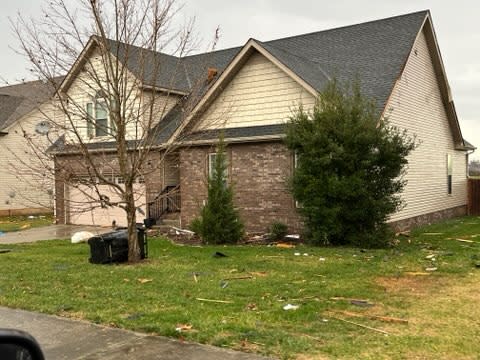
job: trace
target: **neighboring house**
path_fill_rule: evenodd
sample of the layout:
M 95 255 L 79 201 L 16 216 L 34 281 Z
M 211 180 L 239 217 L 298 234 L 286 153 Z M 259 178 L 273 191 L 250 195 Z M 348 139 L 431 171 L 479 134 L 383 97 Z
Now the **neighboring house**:
M 46 136 L 41 136 L 35 132 L 35 128 L 44 118 L 45 112 L 52 111 L 48 101 L 52 93 L 50 87 L 40 81 L 33 81 L 2 87 L 0 89 L 0 215 L 36 214 L 53 212 L 53 180 L 48 171 L 33 154 L 35 150 L 41 150 L 37 147 L 43 145 L 47 148 L 48 140 Z
M 215 145 L 221 131 L 227 144 L 228 177 L 235 187 L 235 201 L 248 231 L 264 231 L 275 221 L 283 221 L 293 230 L 300 230 L 302 225 L 294 201 L 287 188 L 287 180 L 294 168 L 293 156 L 283 143 L 283 125 L 295 109 L 302 105 L 307 111 L 313 107 L 318 94 L 333 76 L 342 82 L 359 78 L 362 92 L 375 100 L 381 113 L 395 125 L 408 130 L 409 134 L 416 136 L 420 144 L 408 159 L 407 185 L 403 194 L 406 206 L 391 217 L 391 222 L 400 228 L 466 213 L 468 152 L 476 149 L 463 140 L 429 11 L 423 11 L 405 15 L 329 30 L 264 42 L 250 38 L 243 47 L 223 50 L 181 58 L 150 52 L 148 56 L 163 59 L 166 75 L 152 83 L 138 72 L 138 61 L 128 60 L 127 66 L 132 75 L 142 82 L 141 91 L 156 90 L 159 97 L 164 95 L 165 112 L 160 114 L 156 130 L 158 150 L 152 157 L 152 163 L 164 156 L 163 147 L 176 144 L 176 151 L 168 155 L 157 170 L 148 174 L 138 186 L 139 197 L 146 203 L 147 216 L 159 221 L 169 212 L 176 212 L 181 226 L 186 228 L 197 215 L 207 198 L 206 181 L 215 153 Z M 94 220 L 104 225 L 125 223 L 124 214 L 116 210 L 101 208 L 86 211 L 86 215 L 73 214 L 72 203 L 81 203 L 83 197 L 57 178 L 55 189 L 57 220 L 62 223 L 90 223 Z M 60 88 L 63 92 L 86 94 L 76 83 L 85 58 L 95 56 L 95 41 L 91 40 Z M 58 166 L 77 161 L 76 155 L 69 151 L 68 136 L 58 140 L 54 150 Z M 108 157 L 115 144 L 103 141 L 101 135 L 81 124 L 93 139 L 89 148 Z M 198 96 L 192 109 L 184 109 L 184 98 Z M 180 67 L 181 75 L 171 82 L 168 75 Z M 198 80 L 204 80 L 206 85 L 200 90 L 192 88 Z M 83 101 L 83 107 L 92 106 L 92 94 Z M 112 51 L 122 45 L 111 41 Z M 98 122 L 109 121 L 105 116 L 97 118 Z

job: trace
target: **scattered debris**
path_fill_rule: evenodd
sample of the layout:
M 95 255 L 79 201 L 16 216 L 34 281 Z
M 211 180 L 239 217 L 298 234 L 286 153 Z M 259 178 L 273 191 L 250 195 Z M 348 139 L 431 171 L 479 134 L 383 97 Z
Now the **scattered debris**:
M 347 311 L 337 310 L 333 312 L 340 314 L 352 317 L 370 318 L 371 319 L 376 320 L 380 320 L 386 322 L 390 322 L 408 324 L 408 320 L 404 319 L 386 316 L 382 316 L 369 314 L 365 314 Z
M 471 243 L 475 243 L 475 241 L 466 239 L 456 238 L 455 240 L 462 242 Z
M 285 238 L 285 239 L 294 240 L 298 240 L 296 241 L 300 240 L 300 235 L 298 234 L 288 234 L 290 235 L 286 235 Z
M 269 274 L 266 273 L 268 272 L 262 271 L 258 272 L 249 272 L 249 274 L 255 277 L 265 277 Z
M 197 273 L 194 272 L 193 275 L 192 273 L 195 283 L 198 283 Z
M 430 272 L 432 272 L 437 271 L 437 267 L 427 267 L 425 270 L 425 271 Z
M 359 299 L 340 297 L 331 297 L 330 300 L 339 301 L 347 301 L 351 303 L 353 305 L 364 307 L 371 307 L 375 305 L 375 304 L 368 301 L 368 300 L 363 299 Z
M 212 256 L 216 258 L 219 258 L 228 257 L 228 255 L 222 253 L 217 251 L 218 252 L 215 252 Z
M 309 256 L 309 254 L 307 253 L 303 253 L 303 256 Z
M 0 249 L 0 254 L 8 253 L 11 252 L 11 249 Z
M 435 256 L 437 255 L 433 254 L 429 254 L 431 255 L 428 255 L 424 258 L 430 260 L 435 261 Z
M 357 323 L 347 320 L 332 316 L 332 318 L 345 322 L 351 324 L 367 329 L 381 333 L 386 334 L 384 335 L 388 335 L 390 334 L 386 331 L 379 329 L 371 327 L 361 324 Z
M 127 314 L 121 317 L 124 319 L 129 320 L 136 320 L 144 316 L 144 314 L 142 313 L 135 313 L 131 314 Z
M 248 305 L 247 303 L 246 309 L 252 311 L 257 311 L 258 309 L 256 304 L 254 303 L 249 303 Z
M 402 231 L 404 232 L 399 232 L 394 235 L 399 236 L 409 237 L 410 235 L 410 231 Z
M 71 243 L 76 244 L 84 242 L 87 242 L 91 237 L 96 236 L 92 233 L 87 231 L 81 231 L 73 234 L 71 238 Z
M 26 229 L 30 227 L 32 225 L 28 224 L 24 224 L 23 227 L 22 225 L 20 229 Z
M 142 284 L 148 283 L 153 281 L 153 279 L 143 278 L 138 278 L 137 281 Z
M 192 330 L 193 326 L 190 324 L 177 324 L 175 329 L 177 332 L 188 331 Z
M 422 272 L 406 272 L 403 274 L 411 276 L 426 276 L 430 275 L 430 273 Z
M 205 302 L 222 303 L 228 304 L 232 304 L 234 303 L 233 301 L 221 300 L 210 299 L 200 298 L 195 298 L 196 300 Z
M 227 281 L 221 280 L 220 283 L 220 287 L 223 289 L 227 287 L 228 287 L 229 283 Z
M 176 235 L 182 235 L 180 234 L 190 235 L 192 236 L 196 234 L 193 231 L 185 229 L 183 229 L 172 226 L 171 228 L 174 230 Z
M 349 302 L 353 305 L 361 307 L 373 307 L 375 304 L 369 302 L 365 300 L 358 300 L 354 299 Z
M 295 256 L 299 256 L 302 254 L 298 252 L 295 252 L 294 254 Z
M 295 245 L 290 243 L 278 243 L 277 242 L 276 247 L 281 248 L 295 248 Z
M 243 276 L 231 277 L 225 278 L 222 280 L 240 280 L 253 279 L 253 276 L 251 275 L 245 275 L 247 276 Z
M 283 305 L 283 310 L 287 310 L 285 311 L 292 310 L 296 310 L 300 307 L 297 305 L 288 304 L 284 306 Z

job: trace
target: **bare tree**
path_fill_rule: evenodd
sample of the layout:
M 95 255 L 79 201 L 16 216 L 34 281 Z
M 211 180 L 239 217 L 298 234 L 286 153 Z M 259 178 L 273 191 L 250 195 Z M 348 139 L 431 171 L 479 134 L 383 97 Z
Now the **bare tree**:
M 98 207 L 119 207 L 125 211 L 128 225 L 129 262 L 137 262 L 140 258 L 136 227 L 140 198 L 135 184 L 161 164 L 165 156 L 173 151 L 173 142 L 167 147 L 158 145 L 158 137 L 162 129 L 158 122 L 177 105 L 184 117 L 204 90 L 205 84 L 203 80 L 188 79 L 190 89 L 178 89 L 179 76 L 188 77 L 181 59 L 199 46 L 193 34 L 193 20 L 177 27 L 173 21 L 180 11 L 173 0 L 77 0 L 72 8 L 66 0 L 48 0 L 38 19 L 26 19 L 20 14 L 12 23 L 23 54 L 30 60 L 32 73 L 51 87 L 53 111 L 41 111 L 46 123 L 36 132 L 48 134 L 51 148 L 39 150 L 34 136 L 26 136 L 32 150 L 44 160 L 35 164 L 78 191 L 82 192 L 85 201 L 79 205 L 84 211 L 86 204 L 91 209 Z M 103 186 L 107 186 L 118 195 L 113 200 L 102 193 Z M 51 161 L 43 159 L 47 153 Z M 119 174 L 115 181 L 112 173 Z M 217 33 L 211 47 L 215 46 Z M 154 152 L 156 157 L 152 162 Z

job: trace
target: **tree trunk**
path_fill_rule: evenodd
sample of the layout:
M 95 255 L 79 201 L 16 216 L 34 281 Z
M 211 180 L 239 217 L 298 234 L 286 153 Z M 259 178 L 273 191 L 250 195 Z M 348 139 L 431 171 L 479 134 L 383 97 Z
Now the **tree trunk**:
M 140 261 L 141 259 L 140 247 L 138 242 L 138 238 L 136 224 L 136 210 L 134 198 L 133 186 L 130 182 L 125 185 L 125 194 L 126 208 L 128 227 L 128 259 L 129 263 L 135 263 Z

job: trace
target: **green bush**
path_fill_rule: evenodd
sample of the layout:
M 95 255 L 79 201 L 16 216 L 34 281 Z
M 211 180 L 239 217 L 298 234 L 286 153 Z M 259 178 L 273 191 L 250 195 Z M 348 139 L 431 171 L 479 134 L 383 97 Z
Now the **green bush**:
M 281 240 L 287 235 L 288 231 L 288 226 L 285 224 L 281 222 L 275 222 L 271 224 L 270 231 L 270 239 L 276 241 Z
M 217 154 L 215 160 L 213 175 L 208 180 L 208 197 L 206 205 L 202 208 L 200 217 L 194 220 L 191 225 L 192 230 L 198 234 L 204 243 L 215 244 L 236 243 L 242 239 L 244 226 L 233 204 L 233 187 L 227 183 L 227 165 L 223 138 L 221 138 L 217 147 Z
M 364 247 L 381 247 L 387 245 L 389 240 L 389 228 L 385 223 L 389 216 L 402 207 L 400 194 L 405 185 L 403 176 L 408 154 L 415 148 L 415 142 L 406 132 L 389 125 L 388 121 L 380 117 L 375 103 L 362 95 L 358 83 L 341 89 L 334 79 L 319 96 L 317 103 L 312 112 L 308 113 L 301 108 L 292 116 L 286 127 L 286 144 L 296 155 L 296 168 L 291 180 L 291 189 L 295 198 L 301 205 L 299 211 L 303 215 L 306 228 L 306 237 L 312 244 L 331 244 L 338 245 L 351 244 Z

